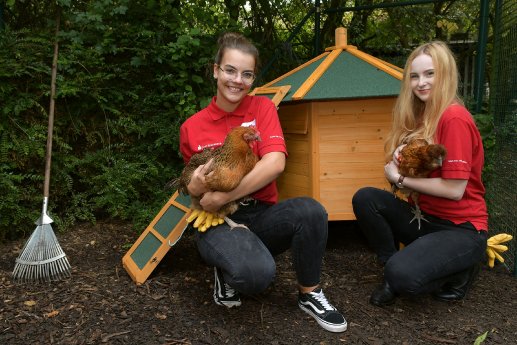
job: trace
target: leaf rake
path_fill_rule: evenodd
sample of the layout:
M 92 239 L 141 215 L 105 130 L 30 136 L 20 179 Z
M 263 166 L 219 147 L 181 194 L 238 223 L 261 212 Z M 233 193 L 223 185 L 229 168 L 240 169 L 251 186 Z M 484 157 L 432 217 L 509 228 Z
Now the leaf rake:
M 57 67 L 58 47 L 59 17 L 58 16 L 56 27 L 56 37 L 54 45 L 54 50 L 51 79 L 51 88 L 49 118 L 46 152 L 46 157 L 43 198 L 43 204 L 41 217 L 36 222 L 36 228 L 25 245 L 19 257 L 17 258 L 13 273 L 14 281 L 23 282 L 44 282 L 56 281 L 71 275 L 70 270 L 71 267 L 65 254 L 61 248 L 50 224 L 54 221 L 47 214 L 49 190 L 53 127 L 54 123 L 54 117 Z

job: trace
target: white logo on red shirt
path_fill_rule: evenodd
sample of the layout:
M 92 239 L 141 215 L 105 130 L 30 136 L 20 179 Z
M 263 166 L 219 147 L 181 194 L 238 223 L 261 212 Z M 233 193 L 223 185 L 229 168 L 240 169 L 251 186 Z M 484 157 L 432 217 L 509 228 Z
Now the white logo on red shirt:
M 462 163 L 467 164 L 467 162 L 463 160 L 457 159 L 455 160 L 447 160 L 448 163 Z
M 198 145 L 197 149 L 198 151 L 202 151 L 207 148 L 216 147 L 221 146 L 223 144 L 220 142 L 216 143 L 212 143 L 201 146 L 202 145 Z
M 252 119 L 254 120 L 248 122 L 244 122 L 240 125 L 243 127 L 256 127 L 256 119 Z
M 279 139 L 283 140 L 285 139 L 281 136 L 276 135 L 272 135 L 271 137 L 270 135 L 270 139 L 278 138 Z

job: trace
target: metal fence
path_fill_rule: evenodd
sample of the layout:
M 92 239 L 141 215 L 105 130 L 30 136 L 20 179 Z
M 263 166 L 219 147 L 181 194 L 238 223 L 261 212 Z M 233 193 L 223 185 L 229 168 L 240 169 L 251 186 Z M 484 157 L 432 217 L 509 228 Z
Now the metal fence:
M 489 208 L 489 215 L 490 235 L 504 232 L 513 235 L 514 239 L 509 244 L 509 249 L 503 256 L 505 260 L 505 265 L 517 276 L 517 187 L 517 163 L 515 155 L 517 140 L 517 0 L 496 0 L 496 23 L 494 33 L 494 42 L 492 58 L 492 67 L 489 102 L 489 112 L 493 114 L 496 140 L 495 155 L 493 162 L 490 182 L 487 186 L 487 200 Z

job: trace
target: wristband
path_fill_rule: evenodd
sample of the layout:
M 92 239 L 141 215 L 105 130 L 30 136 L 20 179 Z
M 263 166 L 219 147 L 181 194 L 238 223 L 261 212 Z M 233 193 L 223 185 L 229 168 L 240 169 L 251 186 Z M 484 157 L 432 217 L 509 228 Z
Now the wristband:
M 396 184 L 398 188 L 403 188 L 403 182 L 405 178 L 405 176 L 401 175 L 400 175 Z

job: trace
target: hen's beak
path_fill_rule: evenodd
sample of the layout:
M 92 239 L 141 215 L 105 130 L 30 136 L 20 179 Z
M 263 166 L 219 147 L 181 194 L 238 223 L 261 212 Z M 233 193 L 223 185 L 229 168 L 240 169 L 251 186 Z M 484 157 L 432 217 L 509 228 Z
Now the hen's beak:
M 253 128 L 255 131 L 255 133 L 253 137 L 253 140 L 260 141 L 261 141 L 260 133 L 256 127 L 253 127 Z

